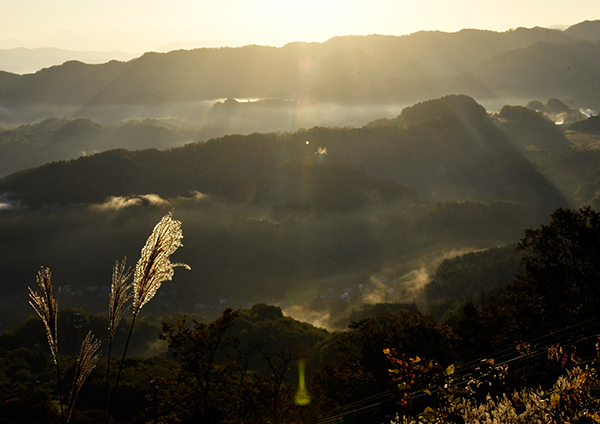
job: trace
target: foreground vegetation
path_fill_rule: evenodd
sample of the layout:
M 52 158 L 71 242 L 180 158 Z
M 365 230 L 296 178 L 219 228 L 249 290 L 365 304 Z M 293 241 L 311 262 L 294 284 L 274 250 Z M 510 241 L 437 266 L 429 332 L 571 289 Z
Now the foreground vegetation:
M 161 323 L 142 319 L 133 335 L 131 351 L 163 342 L 162 353 L 148 357 L 126 357 L 119 371 L 115 363 L 107 370 L 108 357 L 100 358 L 81 389 L 69 421 L 73 423 L 101 422 L 106 415 L 106 376 L 112 387 L 122 371 L 110 421 L 139 423 L 236 422 L 258 423 L 333 422 L 343 418 L 346 422 L 410 421 L 409 415 L 423 422 L 471 422 L 490 418 L 500 422 L 589 422 L 598 418 L 597 340 L 600 263 L 600 214 L 587 207 L 578 211 L 557 209 L 548 225 L 526 231 L 516 250 L 522 251 L 522 271 L 497 302 L 490 302 L 478 308 L 467 302 L 442 324 L 430 315 L 391 304 L 369 309 L 376 314 L 353 321 L 345 332 L 329 332 L 284 316 L 278 307 L 259 304 L 240 310 L 225 309 L 219 318 L 207 324 L 184 316 L 164 318 Z M 43 327 L 34 317 L 4 332 L 0 338 L 1 422 L 60 422 L 55 365 L 59 365 L 67 382 L 77 373 L 75 330 L 90 328 L 99 335 L 110 325 L 107 318 L 63 308 L 56 316 L 57 339 L 66 344 L 60 355 L 47 347 Z M 122 349 L 125 333 L 116 331 L 114 349 Z M 81 314 L 75 328 L 69 329 L 75 313 Z M 308 385 L 301 390 L 305 377 Z

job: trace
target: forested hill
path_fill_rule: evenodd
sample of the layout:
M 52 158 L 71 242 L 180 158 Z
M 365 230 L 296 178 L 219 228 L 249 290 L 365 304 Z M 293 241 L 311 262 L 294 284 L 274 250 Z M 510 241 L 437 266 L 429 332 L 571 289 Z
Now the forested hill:
M 534 205 L 545 211 L 567 203 L 560 193 L 515 149 L 506 136 L 489 118 L 484 108 L 467 96 L 449 96 L 407 107 L 396 120 L 380 121 L 372 125 L 354 129 L 316 128 L 285 134 L 254 134 L 247 136 L 233 135 L 166 151 L 151 150 L 137 151 L 115 150 L 66 162 L 59 162 L 11 175 L 0 180 L 0 193 L 8 193 L 28 205 L 88 203 L 101 203 L 111 196 L 127 196 L 153 193 L 165 198 L 189 196 L 192 191 L 214 196 L 228 202 L 270 204 L 281 207 L 352 210 L 373 201 L 414 201 L 416 193 L 423 200 L 442 200 L 515 201 Z
M 182 50 L 165 53 L 149 53 L 128 62 L 113 61 L 99 65 L 89 65 L 74 61 L 9 80 L 0 80 L 0 106 L 17 108 L 24 105 L 51 104 L 85 106 L 119 104 L 152 105 L 224 98 L 264 98 L 268 97 L 331 102 L 411 102 L 458 92 L 487 98 L 502 94 L 520 96 L 527 81 L 514 80 L 515 69 L 521 66 L 517 59 L 525 49 L 534 49 L 535 54 L 530 54 L 525 75 L 534 75 L 542 71 L 552 75 L 553 90 L 577 94 L 594 89 L 589 83 L 597 79 L 596 63 L 600 54 L 584 41 L 599 38 L 597 26 L 592 26 L 583 31 L 563 31 L 540 28 L 525 29 L 521 28 L 501 33 L 478 30 L 463 30 L 455 33 L 420 32 L 405 36 L 360 36 L 337 37 L 323 43 L 292 43 L 280 48 L 253 45 L 237 48 Z M 548 97 L 539 81 L 529 89 L 538 97 Z M 574 78 L 556 74 L 569 67 Z M 591 74 L 580 80 L 574 77 L 591 68 Z M 559 60 L 562 67 L 546 66 Z M 546 49 L 537 47 L 538 43 L 545 43 Z
M 13 80 L 19 77 L 19 75 L 13 73 L 2 71 L 0 71 L 0 86 Z

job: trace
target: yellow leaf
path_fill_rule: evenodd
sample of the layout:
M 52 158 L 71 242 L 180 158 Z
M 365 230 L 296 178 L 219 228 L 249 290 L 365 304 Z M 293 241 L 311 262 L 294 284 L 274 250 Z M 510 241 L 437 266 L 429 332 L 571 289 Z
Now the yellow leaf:
M 446 368 L 445 372 L 448 376 L 453 374 L 455 370 L 455 366 L 454 365 L 450 365 L 450 366 Z
M 552 395 L 551 400 L 551 405 L 553 409 L 558 409 L 560 406 L 560 401 L 561 397 L 560 394 L 556 393 Z

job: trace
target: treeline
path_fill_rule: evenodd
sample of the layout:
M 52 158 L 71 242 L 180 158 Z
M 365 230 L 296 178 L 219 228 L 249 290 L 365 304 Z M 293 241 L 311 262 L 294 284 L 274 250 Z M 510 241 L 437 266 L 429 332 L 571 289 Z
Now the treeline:
M 179 418 L 192 422 L 200 417 L 215 422 L 233 414 L 240 414 L 239 419 L 246 420 L 253 416 L 256 422 L 289 413 L 289 408 L 294 408 L 294 387 L 298 380 L 297 360 L 302 359 L 306 362 L 306 377 L 310 376 L 320 362 L 318 346 L 330 335 L 327 331 L 283 316 L 280 308 L 258 303 L 249 309 L 234 311 L 228 309 L 213 323 L 203 324 L 184 317 L 163 319 L 162 329 L 160 320 L 143 318 L 134 331 L 120 390 L 113 412 L 116 422 L 145 422 L 152 419 L 153 410 L 146 411 L 149 382 L 155 379 L 159 387 L 160 415 L 172 405 L 184 413 Z M 32 317 L 0 335 L 0 383 L 1 391 L 0 410 L 5 423 L 60 421 L 59 412 L 50 401 L 56 389 L 56 379 L 43 328 L 38 317 Z M 100 335 L 105 333 L 109 323 L 106 316 L 88 314 L 82 310 L 62 309 L 58 318 L 59 337 L 62 354 L 60 358 L 65 382 L 72 379 L 79 342 L 88 331 Z M 79 410 L 70 422 L 94 422 L 103 419 L 107 351 L 103 349 L 103 357 L 80 393 L 77 401 Z M 114 352 L 122 352 L 127 334 L 126 321 L 115 337 Z M 201 401 L 194 397 L 203 384 L 212 388 Z M 189 363 L 191 347 L 198 363 Z M 186 367 L 203 368 L 201 376 Z M 113 383 L 117 372 L 113 363 L 111 378 Z M 164 413 L 174 419 L 179 413 L 170 411 Z M 216 335 L 226 331 L 226 337 Z M 159 333 L 164 341 L 157 340 Z
M 2 106 L 15 108 L 35 104 L 72 105 L 88 108 L 94 105 L 154 105 L 224 98 L 291 98 L 299 100 L 361 104 L 376 102 L 416 101 L 458 92 L 488 99 L 500 94 L 506 97 L 530 96 L 546 98 L 577 94 L 581 101 L 597 104 L 597 99 L 579 94 L 593 92 L 599 53 L 594 41 L 598 39 L 598 27 L 592 23 L 589 30 L 580 33 L 575 25 L 572 30 L 563 31 L 540 28 L 520 29 L 499 33 L 490 31 L 466 30 L 454 33 L 421 32 L 401 37 L 371 35 L 364 37 L 336 37 L 324 43 L 292 43 L 279 48 L 252 45 L 238 48 L 180 50 L 165 54 L 149 53 L 128 62 L 113 61 L 100 65 L 89 65 L 74 61 L 15 78 L 8 78 L 0 87 Z M 564 64 L 559 67 L 547 66 L 547 62 Z

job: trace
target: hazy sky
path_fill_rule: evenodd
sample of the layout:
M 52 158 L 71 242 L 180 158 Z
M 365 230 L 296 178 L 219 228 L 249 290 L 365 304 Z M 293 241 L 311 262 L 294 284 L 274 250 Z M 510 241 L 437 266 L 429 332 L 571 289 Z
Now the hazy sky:
M 0 0 L 0 48 L 7 48 L 7 39 L 42 41 L 45 45 L 57 47 L 78 46 L 82 49 L 118 49 L 126 51 L 134 48 L 151 49 L 174 41 L 215 40 L 238 44 L 256 44 L 280 46 L 290 41 L 324 41 L 336 35 L 367 34 L 371 33 L 401 35 L 421 30 L 439 30 L 451 32 L 466 28 L 489 29 L 499 31 L 520 27 L 570 25 L 586 20 L 600 19 L 600 0 L 594 0 L 443 0 L 286 0 L 52 0 Z M 82 35 L 71 34 L 49 38 L 63 30 L 76 31 Z M 105 34 L 112 31 L 126 31 L 131 34 Z

